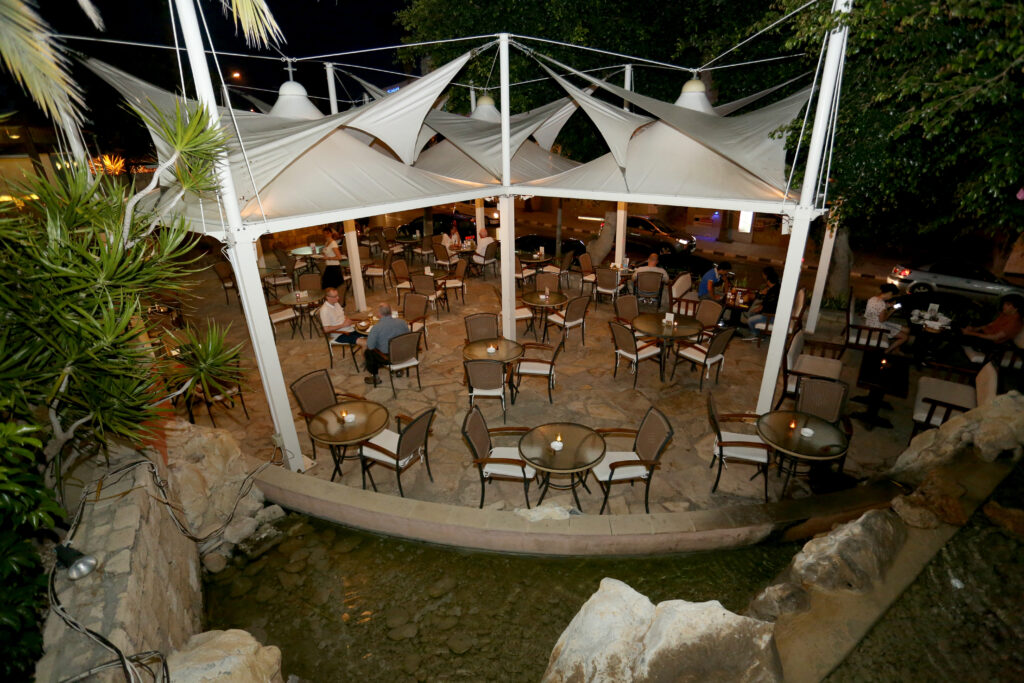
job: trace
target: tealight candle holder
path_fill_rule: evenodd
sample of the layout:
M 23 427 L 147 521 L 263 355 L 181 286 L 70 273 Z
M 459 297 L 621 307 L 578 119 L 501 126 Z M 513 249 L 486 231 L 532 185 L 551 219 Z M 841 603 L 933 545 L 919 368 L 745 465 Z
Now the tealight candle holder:
M 346 423 L 350 423 L 355 420 L 355 416 L 349 413 L 344 409 L 341 414 L 342 421 Z
M 795 419 L 790 421 L 789 425 L 789 429 L 791 430 L 795 430 L 797 425 L 797 423 Z
M 486 349 L 488 353 L 495 353 L 497 350 L 497 346 L 493 344 L 489 344 Z
M 562 438 L 560 434 L 556 434 L 556 437 L 554 441 L 552 441 L 550 445 L 553 450 L 558 451 L 562 450 L 563 446 Z

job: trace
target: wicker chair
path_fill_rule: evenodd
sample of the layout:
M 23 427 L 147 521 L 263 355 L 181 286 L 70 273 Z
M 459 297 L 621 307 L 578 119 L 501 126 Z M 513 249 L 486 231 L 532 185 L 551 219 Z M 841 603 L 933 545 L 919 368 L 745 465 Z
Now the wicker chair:
M 585 346 L 585 328 L 586 316 L 589 306 L 590 298 L 585 295 L 569 300 L 563 312 L 557 311 L 548 315 L 546 319 L 543 337 L 546 340 L 548 325 L 554 325 L 563 328 L 562 346 L 564 346 L 565 338 L 569 330 L 578 327 L 581 332 L 581 344 Z
M 617 377 L 617 371 L 621 357 L 630 362 L 630 370 L 634 375 L 634 390 L 637 385 L 640 361 L 652 359 L 657 361 L 661 351 L 656 342 L 652 341 L 639 345 L 632 329 L 618 322 L 611 321 L 609 324 L 613 340 L 615 361 L 613 377 Z
M 402 317 L 410 327 L 411 332 L 421 332 L 423 336 L 424 348 L 429 347 L 426 330 L 426 322 L 430 304 L 428 297 L 418 293 L 408 293 L 405 298 Z
M 599 302 L 601 296 L 607 296 L 612 303 L 617 299 L 621 287 L 620 282 L 620 271 L 618 270 L 606 267 L 600 267 L 595 270 L 596 280 L 594 290 L 594 298 Z
M 758 414 L 718 414 L 712 394 L 709 392 L 707 402 L 708 419 L 715 436 L 710 467 L 714 467 L 717 460 L 718 470 L 712 488 L 712 494 L 717 490 L 726 461 L 754 465 L 757 469 L 751 479 L 761 474 L 764 479 L 764 493 L 765 503 L 768 499 L 768 488 L 767 473 L 771 463 L 772 448 L 761 440 L 759 436 L 735 432 L 722 432 L 721 424 L 738 423 L 750 423 L 758 418 Z
M 580 294 L 583 295 L 584 285 L 589 284 L 593 288 L 596 284 L 596 274 L 590 254 L 585 252 L 579 256 L 579 262 L 581 274 Z
M 237 296 L 238 289 L 231 264 L 225 261 L 217 261 L 213 266 L 216 274 L 224 291 L 225 295 L 226 304 L 230 303 L 228 294 L 229 290 L 234 290 Z
M 650 407 L 645 415 L 638 429 L 597 429 L 606 438 L 612 436 L 634 436 L 632 450 L 624 452 L 609 451 L 597 466 L 593 467 L 593 472 L 604 493 L 604 498 L 599 514 L 603 514 L 608 502 L 609 493 L 613 484 L 628 483 L 632 486 L 636 482 L 641 481 L 645 483 L 644 503 L 646 512 L 650 514 L 649 501 L 650 486 L 654 471 L 660 468 L 660 458 L 673 435 L 674 431 L 664 414 L 656 408 Z
M 432 275 L 419 274 L 411 275 L 412 292 L 421 295 L 426 296 L 430 304 L 434 306 L 437 318 L 439 320 L 441 304 L 448 310 L 447 290 L 443 283 L 434 279 Z
M 389 342 L 389 362 L 386 366 L 388 370 L 394 398 L 398 398 L 394 383 L 394 377 L 396 373 L 407 372 L 412 368 L 416 368 L 418 389 L 422 390 L 420 379 L 418 352 L 422 332 L 408 332 L 392 338 Z
M 568 276 L 573 261 L 575 257 L 575 253 L 571 251 L 563 254 L 561 265 L 550 264 L 541 269 L 541 273 L 551 274 L 557 276 L 559 283 L 564 277 L 566 284 L 568 288 Z M 558 287 L 552 287 L 552 291 L 557 291 Z
M 662 274 L 654 271 L 644 271 L 636 273 L 635 292 L 640 303 L 649 303 L 653 305 L 655 309 L 660 308 L 662 292 L 664 284 Z
M 556 274 L 541 272 L 534 277 L 534 284 L 535 290 L 540 291 L 548 290 L 554 292 L 560 291 L 560 283 L 559 276 Z
M 524 356 L 518 362 L 515 369 L 515 383 L 516 391 L 513 395 L 513 403 L 518 393 L 523 376 L 533 376 L 546 378 L 549 398 L 549 403 L 553 403 L 553 397 L 552 393 L 555 385 L 555 366 L 559 355 L 564 346 L 560 336 L 553 346 L 545 344 L 523 343 L 524 353 L 528 353 L 530 349 L 543 349 L 551 352 L 547 359 Z M 563 329 L 562 336 L 566 333 Z
M 497 398 L 501 401 L 504 423 L 507 419 L 505 394 L 507 383 L 507 375 L 504 362 L 498 360 L 481 359 L 463 361 L 469 392 L 470 407 L 475 406 L 475 398 Z
M 342 399 L 363 400 L 362 396 L 337 392 L 333 387 L 333 383 L 327 370 L 322 369 L 309 372 L 291 383 L 290 388 L 292 393 L 299 405 L 299 411 L 305 422 L 308 432 L 310 423 L 320 412 L 336 404 Z M 341 478 L 341 463 L 346 457 L 347 447 L 343 447 L 340 457 L 332 451 L 335 461 L 335 469 L 330 480 L 333 481 L 335 475 Z M 310 435 L 313 459 L 316 460 L 316 443 Z M 359 456 L 352 456 L 353 460 Z
M 701 370 L 699 389 L 702 391 L 705 374 L 709 379 L 711 366 L 718 364 L 715 381 L 717 385 L 724 362 L 725 349 L 735 332 L 735 328 L 726 328 L 715 333 L 705 345 L 692 342 L 680 341 L 676 349 L 676 356 L 672 374 L 672 379 L 680 359 L 689 361 L 695 370 L 698 366 Z
M 481 340 L 498 338 L 500 336 L 498 315 L 493 313 L 479 313 L 466 316 L 464 320 L 466 331 L 466 343 L 470 343 Z
M 466 271 L 469 263 L 463 259 L 455 259 L 455 270 L 450 276 L 443 281 L 446 290 L 453 290 L 461 293 L 463 303 L 465 303 L 466 283 Z
M 522 435 L 530 430 L 525 427 L 508 427 L 489 429 L 479 407 L 473 406 L 465 417 L 462 428 L 462 433 L 470 448 L 473 459 L 472 464 L 476 465 L 480 476 L 481 486 L 481 495 L 479 507 L 483 507 L 487 485 L 494 480 L 522 481 L 527 508 L 530 509 L 529 492 L 530 482 L 536 479 L 536 470 L 520 457 L 518 447 L 493 447 L 491 437 L 501 435 Z
M 518 285 L 522 288 L 525 284 L 525 282 L 536 275 L 537 271 L 533 269 L 523 267 L 520 257 L 516 255 L 515 260 L 515 273 L 514 275 Z
M 391 276 L 391 267 L 393 258 L 393 255 L 389 251 L 385 252 L 380 264 L 368 264 L 363 272 L 372 289 L 374 278 L 381 278 L 385 291 L 388 291 L 388 280 Z
M 397 432 L 386 429 L 376 436 L 361 445 L 360 452 L 362 475 L 362 486 L 364 490 L 368 474 L 374 491 L 378 491 L 372 476 L 372 467 L 379 465 L 394 471 L 400 496 L 405 497 L 400 475 L 421 459 L 426 468 L 430 481 L 433 481 L 428 458 L 428 443 L 430 428 L 436 409 L 431 408 L 424 411 L 414 418 L 403 415 L 396 415 Z M 402 421 L 408 421 L 407 426 L 402 430 Z

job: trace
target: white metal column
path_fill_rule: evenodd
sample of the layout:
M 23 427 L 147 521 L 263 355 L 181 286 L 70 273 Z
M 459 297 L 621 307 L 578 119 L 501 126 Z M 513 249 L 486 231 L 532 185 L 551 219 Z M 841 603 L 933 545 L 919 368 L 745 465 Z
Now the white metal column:
M 359 253 L 358 237 L 356 227 L 356 222 L 352 220 L 344 221 L 344 236 L 354 299 L 357 311 L 363 311 L 367 310 L 364 284 Z
M 486 227 L 486 214 L 485 201 L 482 197 L 475 200 L 475 217 L 477 230 Z
M 828 130 L 839 75 L 844 57 L 848 30 L 845 25 L 831 31 L 829 36 L 820 90 L 818 95 L 811 138 L 799 204 L 793 213 L 793 225 L 781 285 L 773 332 L 770 339 L 757 405 L 757 413 L 765 413 L 773 407 L 774 397 L 783 355 L 810 221 L 818 214 L 815 208 L 818 176 Z M 850 0 L 834 0 L 833 12 L 849 12 Z
M 820 313 L 820 308 L 826 283 L 832 255 L 834 248 L 837 226 L 830 224 L 825 227 L 824 234 L 812 296 L 808 312 L 806 327 L 808 333 L 814 333 Z
M 516 294 L 515 287 L 515 223 L 513 198 L 509 193 L 511 170 L 509 59 L 509 34 L 503 32 L 499 37 L 502 165 L 502 194 L 499 199 L 500 226 L 501 280 L 501 306 L 503 335 L 508 339 L 515 340 L 516 336 L 515 311 Z
M 614 252 L 614 263 L 618 266 L 622 267 L 625 257 L 626 230 L 628 207 L 628 203 L 624 202 L 617 202 L 616 218 Z
M 286 463 L 292 471 L 301 471 L 304 466 L 299 443 L 267 308 L 262 293 L 262 282 L 256 258 L 254 243 L 258 236 L 249 235 L 242 223 L 237 196 L 226 154 L 220 154 L 216 164 L 223 204 L 228 226 L 227 254 L 235 273 L 238 294 L 245 316 L 253 348 L 276 433 L 275 437 L 284 449 Z M 205 55 L 200 31 L 192 0 L 175 0 L 181 28 L 199 101 L 209 110 L 212 126 L 220 126 L 216 100 Z
M 328 90 L 330 107 L 330 113 L 334 114 L 338 113 L 338 107 L 334 69 L 334 65 L 331 63 L 326 63 L 325 66 Z
M 624 81 L 623 88 L 628 91 L 632 91 L 633 71 L 633 66 L 630 64 L 626 64 L 624 70 Z M 630 106 L 628 100 L 623 100 L 623 110 L 628 111 L 630 110 Z

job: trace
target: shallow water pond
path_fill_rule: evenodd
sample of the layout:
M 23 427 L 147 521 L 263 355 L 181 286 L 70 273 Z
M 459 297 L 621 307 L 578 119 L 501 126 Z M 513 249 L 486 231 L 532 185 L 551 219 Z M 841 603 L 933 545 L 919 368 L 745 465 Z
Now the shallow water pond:
M 720 600 L 727 609 L 739 611 L 789 563 L 799 544 L 761 545 L 742 549 L 654 558 L 602 559 L 558 559 L 466 552 L 361 533 L 316 520 L 295 516 L 287 519 L 292 528 L 288 539 L 247 566 L 227 569 L 206 585 L 207 629 L 243 628 L 253 633 L 261 642 L 282 648 L 284 672 L 312 681 L 355 681 L 439 680 L 452 681 L 539 681 L 558 636 L 605 576 L 620 579 L 656 602 L 680 598 L 692 601 Z

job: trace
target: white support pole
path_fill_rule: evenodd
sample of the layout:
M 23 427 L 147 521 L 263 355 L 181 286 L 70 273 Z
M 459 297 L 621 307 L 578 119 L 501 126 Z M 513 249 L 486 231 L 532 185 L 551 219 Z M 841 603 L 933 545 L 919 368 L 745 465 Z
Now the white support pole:
M 757 405 L 757 413 L 765 413 L 772 409 L 782 358 L 785 348 L 809 225 L 815 214 L 818 173 L 820 168 L 839 76 L 844 58 L 848 28 L 841 26 L 830 33 L 826 50 L 825 62 L 816 107 L 812 132 L 799 204 L 793 214 L 793 222 L 773 328 L 769 344 Z M 833 12 L 849 12 L 851 0 L 834 0 Z
M 325 67 L 327 82 L 330 107 L 330 113 L 335 114 L 339 112 L 338 105 L 334 69 L 334 65 L 331 63 L 326 63 Z
M 485 201 L 482 197 L 475 200 L 475 217 L 477 230 L 486 227 L 486 212 Z
M 808 333 L 814 333 L 820 313 L 820 308 L 827 280 L 828 272 L 835 242 L 836 232 L 836 225 L 826 225 L 818 265 L 806 326 Z
M 503 32 L 499 38 L 501 121 L 502 176 L 503 192 L 499 199 L 500 227 L 501 281 L 501 299 L 502 325 L 505 337 L 512 340 L 516 339 L 515 312 L 516 295 L 515 288 L 515 223 L 513 198 L 509 193 L 511 170 L 510 115 L 509 34 Z
M 476 108 L 477 102 L 476 89 L 472 85 L 469 89 L 470 105 L 470 113 L 474 112 Z
M 295 472 L 304 469 L 303 459 L 277 351 L 266 303 L 262 295 L 262 281 L 259 272 L 253 238 L 246 238 L 247 243 L 239 244 L 237 240 L 245 235 L 236 192 L 226 154 L 220 154 L 216 164 L 223 206 L 227 220 L 227 254 L 235 273 L 238 294 L 245 316 L 253 348 L 276 433 L 275 437 L 283 448 L 287 466 Z M 199 101 L 209 110 L 212 126 L 220 126 L 216 101 L 194 6 L 192 0 L 174 0 Z
M 614 252 L 614 263 L 618 266 L 622 267 L 625 257 L 626 230 L 628 207 L 628 203 L 624 202 L 617 202 L 616 218 Z
M 630 64 L 626 64 L 624 70 L 624 81 L 623 88 L 628 91 L 632 91 L 633 71 L 633 66 Z M 629 103 L 627 100 L 623 100 L 623 110 L 629 111 Z
M 344 236 L 354 299 L 357 310 L 361 312 L 367 310 L 364 284 L 359 253 L 358 237 L 355 220 L 344 221 Z

